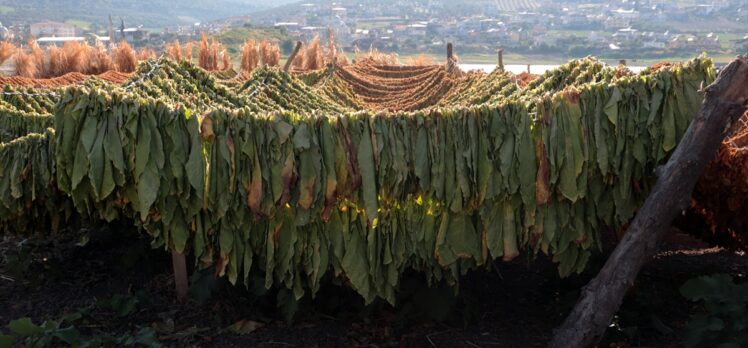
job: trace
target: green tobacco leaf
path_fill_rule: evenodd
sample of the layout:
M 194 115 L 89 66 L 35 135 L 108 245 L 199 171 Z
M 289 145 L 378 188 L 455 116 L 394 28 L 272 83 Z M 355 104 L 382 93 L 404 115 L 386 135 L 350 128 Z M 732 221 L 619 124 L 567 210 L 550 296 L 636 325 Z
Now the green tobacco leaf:
M 31 319 L 27 317 L 22 318 L 10 321 L 7 327 L 9 331 L 13 334 L 26 337 L 40 334 L 44 332 L 43 328 L 33 323 Z
M 357 156 L 359 163 L 359 168 L 362 179 L 362 192 L 367 218 L 370 223 L 377 217 L 377 211 L 378 207 L 377 200 L 377 188 L 376 175 L 373 152 L 374 151 L 368 126 L 368 122 L 362 122 L 364 130 L 362 133 L 361 140 L 359 144 Z
M 13 347 L 14 337 L 10 335 L 4 335 L 0 334 L 0 348 L 9 348 Z
M 147 166 L 144 170 L 137 184 L 138 197 L 139 199 L 138 204 L 138 209 L 142 221 L 145 221 L 149 213 L 150 208 L 157 198 L 159 190 L 159 174 L 154 166 Z

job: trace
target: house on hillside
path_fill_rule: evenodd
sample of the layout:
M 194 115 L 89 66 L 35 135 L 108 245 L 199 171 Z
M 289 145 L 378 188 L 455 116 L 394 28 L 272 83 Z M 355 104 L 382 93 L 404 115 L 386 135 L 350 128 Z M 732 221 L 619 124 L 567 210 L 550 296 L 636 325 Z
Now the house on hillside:
M 674 37 L 668 44 L 668 48 L 673 49 L 702 50 L 717 50 L 721 48 L 721 45 L 719 41 L 719 37 L 712 34 L 700 37 L 695 35 L 688 34 L 686 35 L 679 35 Z
M 607 17 L 603 22 L 604 29 L 609 30 L 615 30 L 627 28 L 631 26 L 631 22 L 628 18 L 612 17 Z
M 117 32 L 121 37 L 123 36 L 125 40 L 129 42 L 136 41 L 140 41 L 147 37 L 147 32 L 140 27 L 132 27 L 130 28 L 126 28 L 122 30 Z
M 59 37 L 53 36 L 55 37 L 40 37 L 36 39 L 36 43 L 40 46 L 44 47 L 45 46 L 53 46 L 51 45 L 60 46 L 69 42 L 79 42 L 81 43 L 86 42 L 86 37 L 81 37 L 71 36 Z
M 426 35 L 428 26 L 427 23 L 422 22 L 418 22 L 418 23 L 411 24 L 407 26 L 407 35 L 411 36 L 412 37 L 421 37 Z
M 33 37 L 74 37 L 76 34 L 76 27 L 72 25 L 58 22 L 47 21 L 43 22 L 34 23 L 30 25 L 30 35 Z

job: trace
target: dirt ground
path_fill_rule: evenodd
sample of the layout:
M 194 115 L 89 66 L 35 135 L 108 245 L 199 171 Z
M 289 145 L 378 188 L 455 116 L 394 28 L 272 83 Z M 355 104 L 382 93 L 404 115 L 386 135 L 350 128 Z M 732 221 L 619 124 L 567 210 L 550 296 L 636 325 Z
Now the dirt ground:
M 86 335 L 115 335 L 132 333 L 143 327 L 153 328 L 165 346 L 232 347 L 543 347 L 573 305 L 581 288 L 604 262 L 603 254 L 593 258 L 585 274 L 560 279 L 554 264 L 543 256 L 533 261 L 521 258 L 510 263 L 498 263 L 495 270 L 475 271 L 462 279 L 459 296 L 446 288 L 426 289 L 418 275 L 404 275 L 402 294 L 397 309 L 378 302 L 366 307 L 356 294 L 347 289 L 331 285 L 324 287 L 314 300 L 303 299 L 290 325 L 275 305 L 274 294 L 258 297 L 239 287 L 230 286 L 220 281 L 211 285 L 213 292 L 209 299 L 181 304 L 175 301 L 169 253 L 150 249 L 145 238 L 115 237 L 104 228 L 103 237 L 92 238 L 85 246 L 76 246 L 77 240 L 64 240 L 43 244 L 6 238 L 0 245 L 0 327 L 19 317 L 31 317 L 37 324 L 83 308 L 91 309 L 87 319 L 75 326 Z M 644 346 L 679 347 L 685 325 L 695 307 L 679 294 L 678 289 L 687 279 L 704 274 L 727 273 L 742 278 L 748 269 L 748 261 L 743 253 L 712 247 L 674 230 L 663 244 L 660 253 L 643 269 L 600 346 Z M 132 308 L 124 313 L 100 304 L 116 295 L 131 301 Z M 243 320 L 257 330 L 239 335 L 228 327 Z

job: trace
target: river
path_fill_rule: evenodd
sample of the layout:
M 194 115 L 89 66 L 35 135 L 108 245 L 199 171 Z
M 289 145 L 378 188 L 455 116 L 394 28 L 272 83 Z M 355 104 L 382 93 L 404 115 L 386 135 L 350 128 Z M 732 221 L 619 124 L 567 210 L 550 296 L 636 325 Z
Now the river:
M 482 70 L 486 72 L 490 72 L 494 70 L 496 66 L 495 64 L 458 64 L 463 71 L 476 70 Z M 534 74 L 542 74 L 549 70 L 559 67 L 559 65 L 553 65 L 539 64 L 530 66 L 530 72 Z M 513 64 L 505 64 L 505 70 L 515 74 L 519 74 L 523 72 L 527 72 L 527 65 Z M 637 73 L 646 68 L 641 66 L 627 66 L 632 72 Z

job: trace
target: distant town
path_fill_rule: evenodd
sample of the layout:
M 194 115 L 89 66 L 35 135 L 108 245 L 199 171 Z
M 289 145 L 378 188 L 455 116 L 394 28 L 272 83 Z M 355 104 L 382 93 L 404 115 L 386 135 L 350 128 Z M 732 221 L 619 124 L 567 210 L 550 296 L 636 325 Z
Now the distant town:
M 551 60 L 592 55 L 613 59 L 636 59 L 653 60 L 695 56 L 703 52 L 717 59 L 730 57 L 748 51 L 748 4 L 743 0 L 728 0 L 707 2 L 658 0 L 604 2 L 524 0 L 471 1 L 464 4 L 443 1 L 373 1 L 361 0 L 341 3 L 320 1 L 287 5 L 253 14 L 204 23 L 156 28 L 146 28 L 138 24 L 137 19 L 119 19 L 114 12 L 106 25 L 78 26 L 75 21 L 57 22 L 45 21 L 18 23 L 0 27 L 0 35 L 4 39 L 23 42 L 33 37 L 42 45 L 63 43 L 67 41 L 104 42 L 126 40 L 137 47 L 158 46 L 174 40 L 186 41 L 193 40 L 203 33 L 221 35 L 234 30 L 274 30 L 285 52 L 291 49 L 295 40 L 311 40 L 316 34 L 327 40 L 331 32 L 336 43 L 348 52 L 372 49 L 403 54 L 442 53 L 447 42 L 454 42 L 458 54 L 465 61 L 489 59 L 500 48 L 517 55 Z

